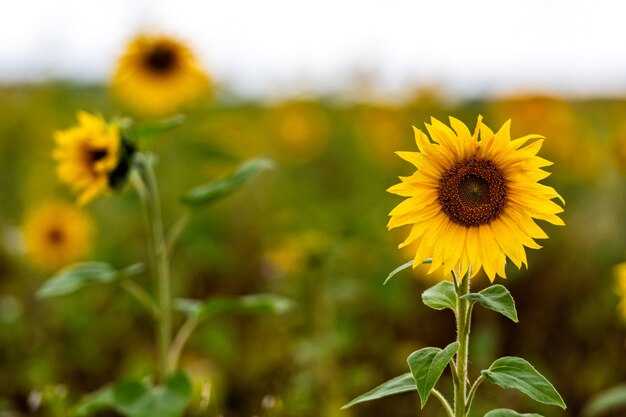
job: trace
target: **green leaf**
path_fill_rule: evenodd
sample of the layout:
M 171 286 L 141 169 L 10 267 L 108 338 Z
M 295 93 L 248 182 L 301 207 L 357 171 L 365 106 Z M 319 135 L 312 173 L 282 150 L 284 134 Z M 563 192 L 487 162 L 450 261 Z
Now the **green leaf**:
M 343 410 L 356 404 L 381 398 L 392 395 L 416 390 L 415 381 L 411 373 L 407 373 L 390 380 L 382 384 L 368 392 L 359 396 L 340 408 Z
M 151 140 L 157 135 L 173 129 L 183 124 L 186 118 L 184 115 L 180 114 L 175 116 L 157 121 L 142 123 L 134 123 L 127 121 L 122 125 L 122 136 L 135 143 L 141 140 Z
M 257 294 L 235 298 L 214 298 L 203 302 L 195 300 L 185 299 L 179 299 L 175 300 L 175 308 L 190 316 L 194 316 L 200 319 L 207 319 L 219 315 L 232 313 L 263 312 L 274 313 L 278 314 L 286 312 L 293 307 L 293 302 L 289 299 L 278 295 L 270 294 Z
M 566 408 L 562 398 L 550 382 L 535 369 L 532 365 L 522 358 L 514 357 L 503 357 L 495 361 L 488 370 L 484 370 L 481 372 L 484 377 L 491 382 L 504 388 L 511 388 L 516 389 L 527 395 L 531 398 L 541 403 L 558 406 L 564 409 Z
M 486 288 L 478 293 L 472 293 L 462 296 L 462 298 L 477 301 L 484 307 L 502 314 L 513 321 L 517 323 L 518 319 L 517 313 L 515 307 L 515 303 L 509 291 L 502 285 L 497 284 Z
M 72 265 L 64 269 L 44 283 L 42 287 L 38 290 L 36 294 L 39 299 L 50 298 L 73 293 L 81 289 L 94 284 L 99 284 L 110 283 L 120 278 L 119 272 L 109 264 L 101 262 L 86 262 Z
M 582 415 L 588 417 L 594 417 L 606 414 L 620 410 L 626 410 L 626 385 L 621 385 L 609 389 L 599 394 L 591 400 L 591 402 L 582 410 Z
M 383 284 L 384 285 L 395 275 L 400 272 L 408 268 L 413 266 L 415 260 L 411 260 L 395 269 L 388 275 Z M 421 264 L 428 264 L 432 263 L 432 258 L 428 258 L 421 262 Z
M 102 409 L 113 409 L 129 417 L 178 417 L 182 416 L 192 394 L 192 388 L 190 380 L 184 372 L 178 371 L 166 377 L 165 385 L 152 387 L 145 381 L 130 379 L 124 380 L 112 386 L 107 387 L 83 399 L 75 411 L 78 416 L 85 416 Z
M 272 160 L 263 158 L 249 160 L 240 165 L 235 172 L 226 177 L 192 189 L 184 194 L 181 198 L 181 202 L 186 205 L 192 207 L 204 206 L 215 202 L 231 194 L 240 188 L 262 171 L 275 168 L 275 165 Z
M 432 390 L 436 384 L 447 365 L 457 351 L 459 346 L 459 342 L 453 342 L 443 349 L 429 347 L 421 349 L 412 353 L 407 359 L 408 364 L 411 370 L 421 401 L 421 407 L 423 408 Z
M 509 409 L 495 409 L 486 413 L 484 417 L 544 417 L 540 415 L 535 413 L 519 413 L 513 410 Z
M 456 308 L 456 294 L 454 284 L 449 281 L 442 281 L 422 293 L 422 300 L 425 305 L 436 310 L 440 310 L 448 308 L 454 311 Z

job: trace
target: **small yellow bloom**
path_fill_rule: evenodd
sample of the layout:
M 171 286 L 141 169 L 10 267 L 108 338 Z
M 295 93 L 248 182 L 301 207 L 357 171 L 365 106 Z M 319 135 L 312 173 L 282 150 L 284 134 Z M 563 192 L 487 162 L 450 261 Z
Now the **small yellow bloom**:
M 147 116 L 161 116 L 173 113 L 183 106 L 195 100 L 207 91 L 210 84 L 208 76 L 201 70 L 193 53 L 186 45 L 174 39 L 163 36 L 151 36 L 143 34 L 138 36 L 130 42 L 117 64 L 112 86 L 115 94 L 125 103 L 138 113 Z
M 277 152 L 286 162 L 297 165 L 311 162 L 321 155 L 328 145 L 329 133 L 327 118 L 319 106 L 315 102 L 301 101 L 294 101 L 281 104 L 270 110 L 268 117 L 270 137 Z
M 55 270 L 80 259 L 91 250 L 92 224 L 87 216 L 73 205 L 63 202 L 49 202 L 40 206 L 29 215 L 24 223 L 23 230 L 28 254 L 34 264 L 41 269 L 50 270 Z
M 53 158 L 57 160 L 57 175 L 61 181 L 71 186 L 75 191 L 80 193 L 79 200 L 80 205 L 86 204 L 97 196 L 110 191 L 109 180 L 109 175 L 114 171 L 118 164 L 120 149 L 120 135 L 118 125 L 108 124 L 100 117 L 81 111 L 77 117 L 80 125 L 61 131 L 56 131 L 54 136 L 56 147 L 53 153 Z
M 565 224 L 557 215 L 564 210 L 551 199 L 561 197 L 552 187 L 537 183 L 550 174 L 540 169 L 552 163 L 536 155 L 544 142 L 540 135 L 528 135 L 511 141 L 509 120 L 496 134 L 479 119 L 473 135 L 462 121 L 450 117 L 451 128 L 433 118 L 431 125 L 425 124 L 433 142 L 421 130 L 415 129 L 415 139 L 420 152 L 398 152 L 399 156 L 418 168 L 410 177 L 400 177 L 401 183 L 391 187 L 388 191 L 407 198 L 391 211 L 388 228 L 412 225 L 410 233 L 400 247 L 416 244 L 414 260 L 416 265 L 426 258 L 433 258 L 429 273 L 443 267 L 445 272 L 455 270 L 462 276 L 471 267 L 473 277 L 482 267 L 491 281 L 498 275 L 505 278 L 505 263 L 508 256 L 519 269 L 527 261 L 524 247 L 541 248 L 534 240 L 548 237 L 535 222 L 535 218 L 557 225 Z

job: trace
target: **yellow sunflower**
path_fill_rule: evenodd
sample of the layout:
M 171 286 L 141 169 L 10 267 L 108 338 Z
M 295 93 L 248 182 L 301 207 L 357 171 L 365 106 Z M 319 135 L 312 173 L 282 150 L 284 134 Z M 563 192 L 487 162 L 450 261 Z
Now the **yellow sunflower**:
M 552 163 L 536 155 L 544 142 L 542 136 L 532 134 L 512 140 L 510 136 L 510 121 L 506 122 L 496 134 L 479 119 L 473 135 L 462 121 L 450 117 L 451 128 L 435 119 L 426 127 L 433 142 L 421 131 L 415 128 L 415 139 L 420 152 L 397 152 L 399 156 L 414 165 L 418 169 L 412 176 L 400 177 L 401 183 L 391 187 L 388 191 L 407 198 L 390 212 L 389 229 L 412 224 L 411 232 L 400 247 L 415 243 L 417 248 L 414 258 L 416 266 L 427 258 L 433 258 L 429 273 L 443 267 L 445 272 L 453 270 L 463 276 L 470 268 L 473 277 L 482 267 L 492 282 L 497 274 L 505 279 L 506 256 L 519 268 L 527 262 L 524 246 L 531 248 L 541 248 L 534 240 L 548 237 L 535 222 L 535 218 L 557 225 L 565 225 L 557 215 L 564 210 L 551 199 L 558 198 L 564 204 L 562 197 L 551 187 L 537 183 L 550 174 L 541 169 Z
M 49 202 L 42 205 L 35 210 L 26 218 L 23 229 L 28 254 L 32 261 L 37 267 L 47 270 L 55 270 L 80 259 L 91 250 L 92 223 L 84 213 L 72 205 L 64 202 Z
M 53 158 L 57 160 L 57 174 L 60 180 L 71 186 L 75 191 L 80 193 L 79 200 L 80 205 L 86 204 L 98 195 L 109 191 L 109 177 L 118 165 L 120 150 L 120 135 L 118 125 L 108 124 L 100 117 L 82 111 L 77 114 L 79 125 L 68 129 L 55 132 L 54 137 L 57 146 L 53 152 Z
M 119 59 L 113 79 L 113 90 L 118 97 L 135 111 L 140 114 L 150 116 L 160 116 L 173 113 L 182 106 L 199 98 L 208 88 L 210 84 L 208 76 L 201 70 L 193 53 L 186 45 L 172 38 L 160 36 L 139 35 L 129 43 L 124 54 Z

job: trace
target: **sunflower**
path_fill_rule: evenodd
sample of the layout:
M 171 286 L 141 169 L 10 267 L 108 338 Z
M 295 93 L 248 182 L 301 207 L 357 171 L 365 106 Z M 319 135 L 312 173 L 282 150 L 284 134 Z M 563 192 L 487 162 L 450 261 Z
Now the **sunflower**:
M 157 36 L 139 35 L 129 43 L 125 52 L 119 60 L 113 79 L 113 89 L 115 94 L 130 107 L 140 114 L 151 116 L 160 116 L 173 113 L 182 106 L 197 99 L 207 90 L 210 83 L 206 74 L 200 69 L 193 53 L 186 45 L 174 39 L 163 36 Z
M 42 205 L 35 210 L 26 218 L 23 229 L 28 254 L 35 265 L 41 269 L 50 270 L 55 270 L 80 259 L 91 250 L 92 223 L 84 213 L 72 205 L 64 202 L 49 202 Z
M 100 117 L 82 111 L 77 114 L 79 125 L 68 129 L 55 132 L 54 136 L 56 147 L 53 153 L 53 158 L 57 160 L 57 174 L 60 180 L 73 187 L 75 191 L 80 192 L 79 201 L 80 205 L 86 204 L 98 195 L 110 191 L 109 179 L 117 167 L 120 153 L 120 135 L 118 125 L 108 124 Z
M 462 121 L 450 117 L 451 128 L 435 119 L 426 127 L 433 142 L 419 129 L 414 128 L 418 152 L 397 152 L 399 156 L 418 168 L 412 176 L 400 177 L 401 183 L 389 188 L 389 192 L 408 198 L 392 209 L 388 229 L 412 224 L 410 234 L 399 247 L 415 244 L 417 248 L 414 256 L 415 266 L 427 258 L 433 258 L 429 274 L 441 267 L 447 272 L 454 270 L 462 276 L 469 270 L 472 278 L 482 267 L 492 282 L 497 274 L 505 279 L 505 263 L 508 256 L 518 268 L 527 264 L 525 248 L 541 248 L 534 240 L 548 237 L 535 222 L 535 218 L 557 225 L 565 225 L 557 215 L 564 210 L 551 199 L 558 198 L 564 204 L 562 197 L 551 187 L 537 183 L 550 174 L 540 169 L 552 164 L 537 155 L 544 137 L 532 134 L 511 141 L 509 120 L 496 134 L 484 124 L 480 115 L 473 135 Z

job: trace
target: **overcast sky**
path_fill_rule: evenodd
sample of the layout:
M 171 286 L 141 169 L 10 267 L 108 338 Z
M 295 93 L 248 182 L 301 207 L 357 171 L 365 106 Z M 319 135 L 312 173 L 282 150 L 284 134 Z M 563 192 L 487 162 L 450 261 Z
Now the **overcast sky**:
M 161 1 L 149 0 L 0 0 L 0 82 L 31 81 L 50 77 L 86 81 L 107 81 L 116 59 L 128 40 L 139 31 L 156 30 L 177 36 L 190 44 L 210 73 L 220 82 L 244 95 L 259 96 L 288 94 L 302 90 L 324 92 L 345 90 L 353 86 L 356 78 L 373 80 L 379 91 L 396 94 L 418 85 L 435 84 L 450 93 L 470 96 L 532 90 L 581 95 L 613 95 L 626 93 L 626 3 L 615 0 L 556 1 L 552 0 L 430 0 L 324 0 L 308 1 L 286 0 Z

